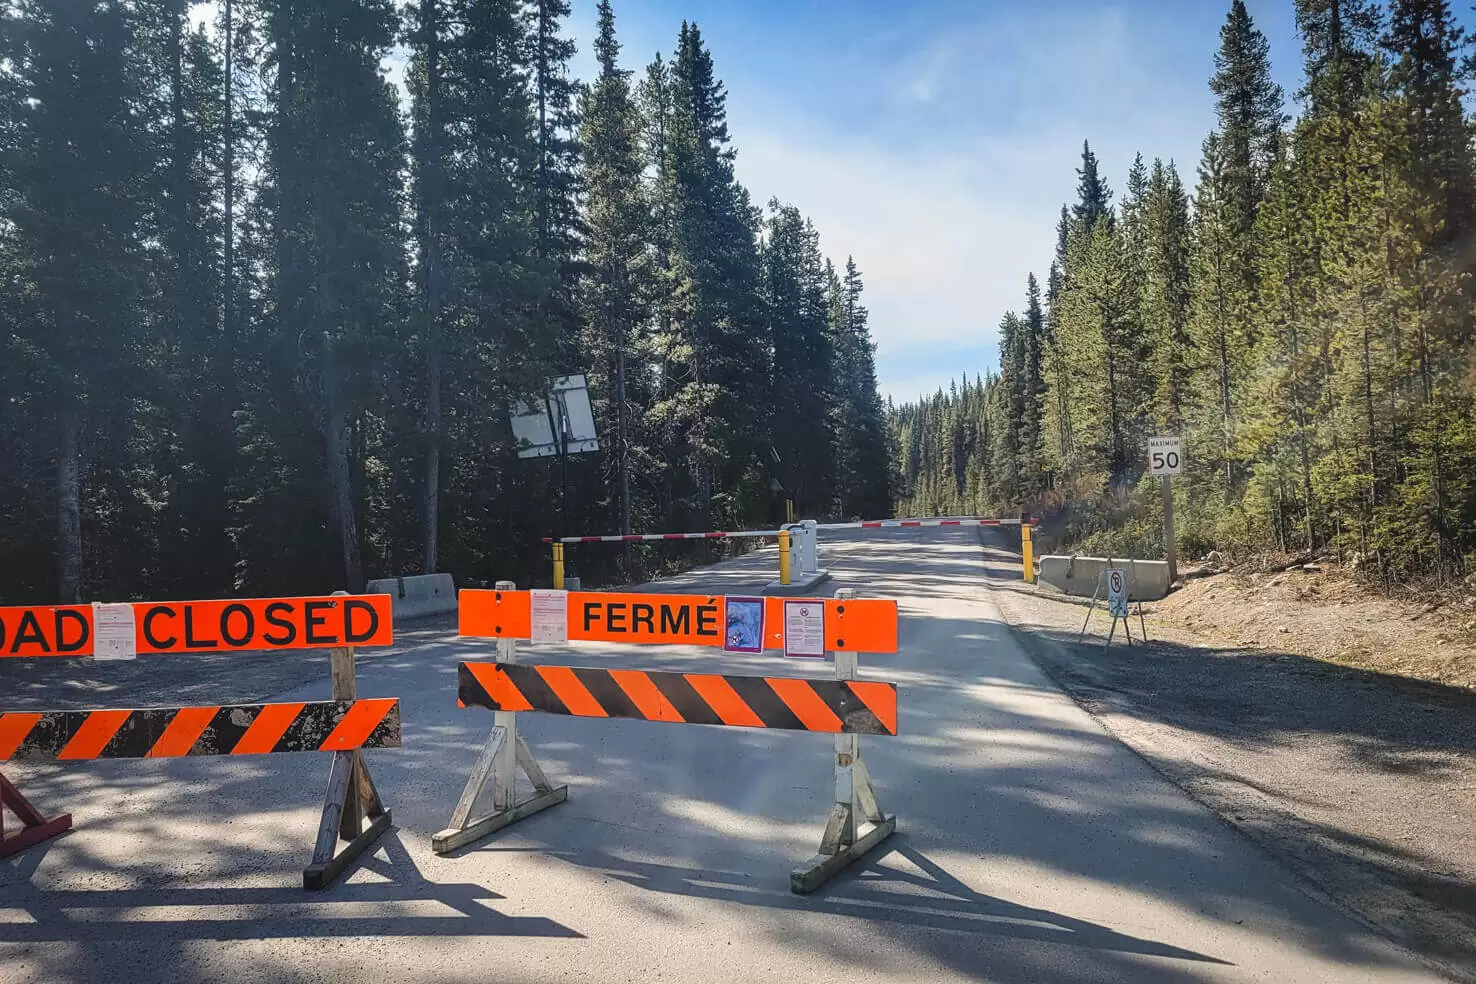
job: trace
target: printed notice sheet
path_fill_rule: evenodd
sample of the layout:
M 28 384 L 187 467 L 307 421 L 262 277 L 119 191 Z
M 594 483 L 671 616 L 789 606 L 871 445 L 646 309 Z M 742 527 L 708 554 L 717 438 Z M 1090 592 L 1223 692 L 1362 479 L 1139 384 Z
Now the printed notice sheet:
M 568 639 L 568 593 L 563 590 L 534 589 L 530 591 L 531 600 L 531 642 L 536 643 L 566 643 Z
M 825 658 L 825 639 L 824 626 L 825 604 L 820 600 L 802 601 L 786 600 L 784 608 L 784 655 L 792 657 Z

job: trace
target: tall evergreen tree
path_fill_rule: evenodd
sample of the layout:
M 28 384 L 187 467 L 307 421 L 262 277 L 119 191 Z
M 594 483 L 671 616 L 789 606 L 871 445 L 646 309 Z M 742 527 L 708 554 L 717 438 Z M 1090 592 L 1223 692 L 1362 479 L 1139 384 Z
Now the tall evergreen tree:
M 40 442 L 36 462 L 52 473 L 46 513 L 54 524 L 55 597 L 66 603 L 79 602 L 100 573 L 84 568 L 84 533 L 104 509 L 128 506 L 134 520 L 140 520 L 136 460 L 128 457 L 138 397 L 133 368 L 148 337 L 142 332 L 147 278 L 144 232 L 155 166 L 147 138 L 151 122 L 145 115 L 149 100 L 141 69 L 152 53 L 132 7 L 120 2 L 79 5 L 20 0 L 9 7 L 0 37 L 8 95 L 4 175 L 11 186 L 4 195 L 6 236 L 13 239 L 11 275 L 19 279 L 27 313 L 13 324 L 35 394 L 26 424 Z M 122 498 L 106 504 L 101 494 L 110 481 Z
M 844 277 L 838 280 L 830 273 L 831 329 L 836 351 L 836 482 L 836 507 L 841 515 L 871 518 L 889 514 L 894 499 L 892 452 L 886 417 L 877 389 L 874 347 L 869 330 L 869 313 L 862 302 L 864 282 L 853 257 L 847 257 Z
M 768 316 L 767 333 L 772 345 L 772 380 L 770 388 L 777 413 L 772 417 L 769 440 L 782 462 L 782 482 L 801 514 L 826 512 L 835 496 L 834 421 L 831 411 L 836 401 L 836 339 L 831 335 L 825 270 L 815 229 L 793 206 L 783 206 L 775 200 L 770 202 L 762 254 L 764 300 Z
M 643 414 L 631 413 L 632 397 L 637 407 L 650 405 L 644 343 L 650 320 L 652 259 L 648 246 L 650 235 L 649 201 L 643 182 L 641 118 L 633 96 L 629 71 L 620 68 L 613 10 L 608 0 L 598 5 L 599 31 L 594 47 L 601 72 L 582 97 L 580 137 L 585 171 L 586 204 L 585 213 L 587 275 L 581 300 L 587 335 L 584 347 L 594 371 L 596 421 L 603 427 L 604 446 L 613 450 L 615 468 L 606 485 L 606 501 L 612 502 L 611 517 L 623 534 L 631 529 L 630 473 L 634 464 L 643 474 L 652 471 Z
M 673 434 L 674 464 L 668 496 L 680 521 L 707 525 L 718 511 L 724 521 L 737 521 L 765 496 L 758 460 L 768 422 L 751 410 L 765 405 L 764 381 L 769 377 L 756 241 L 757 219 L 746 191 L 734 178 L 726 117 L 726 94 L 696 25 L 683 24 L 669 76 L 659 84 L 669 89 L 669 116 L 661 123 L 664 154 L 660 169 L 660 214 L 664 214 L 666 288 L 657 343 L 666 382 L 652 415 Z
M 1115 220 L 1110 208 L 1111 192 L 1106 182 L 1100 175 L 1098 161 L 1088 142 L 1084 140 L 1080 167 L 1077 171 L 1078 179 L 1078 203 L 1071 209 L 1074 220 L 1089 232 L 1104 217 L 1110 228 Z
M 1277 155 L 1285 118 L 1283 90 L 1272 80 L 1269 45 L 1263 33 L 1256 28 L 1242 0 L 1234 0 L 1220 33 L 1220 47 L 1215 56 L 1215 72 L 1208 85 L 1216 98 L 1217 129 L 1224 187 L 1218 192 L 1229 202 L 1236 236 L 1248 240 Z M 1246 264 L 1247 277 L 1253 265 Z
M 327 475 L 327 486 L 316 493 L 326 498 L 334 545 L 302 543 L 301 571 L 326 573 L 318 557 L 336 556 L 336 580 L 352 591 L 362 589 L 364 578 L 362 415 L 398 333 L 402 309 L 400 289 L 406 278 L 400 237 L 403 139 L 395 91 L 378 69 L 395 36 L 395 8 L 386 0 L 274 0 L 266 4 L 268 36 L 276 58 L 275 111 L 268 168 L 274 214 L 275 292 L 272 329 L 281 355 L 298 361 L 306 400 L 319 424 L 322 455 L 315 461 L 289 463 L 292 486 L 313 488 L 316 474 Z M 259 525 L 247 533 L 260 546 L 277 541 Z M 254 483 L 265 488 L 263 470 L 277 467 L 258 457 Z M 252 510 L 247 523 L 270 523 L 271 513 Z M 262 498 L 259 505 L 273 512 L 287 505 Z M 250 567 L 265 568 L 264 558 L 247 556 Z M 265 417 L 286 408 L 257 405 Z
M 1369 0 L 1296 0 L 1296 24 L 1303 41 L 1306 81 L 1300 93 L 1313 114 L 1347 115 L 1358 102 L 1379 34 L 1379 9 Z

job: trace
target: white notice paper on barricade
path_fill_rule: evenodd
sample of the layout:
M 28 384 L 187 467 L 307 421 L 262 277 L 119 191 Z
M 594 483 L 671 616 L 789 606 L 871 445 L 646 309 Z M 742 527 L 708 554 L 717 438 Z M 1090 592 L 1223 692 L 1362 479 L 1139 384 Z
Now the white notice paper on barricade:
M 93 616 L 94 658 L 131 660 L 137 657 L 134 610 L 131 604 L 123 603 L 113 604 L 93 603 Z
M 786 600 L 784 610 L 784 655 L 790 657 L 825 658 L 825 641 L 824 624 L 825 606 L 823 601 L 800 601 Z
M 1108 569 L 1107 574 L 1108 582 L 1107 589 L 1107 605 L 1109 613 L 1112 617 L 1126 619 L 1128 615 L 1128 593 L 1126 589 L 1125 576 L 1126 572 L 1121 569 Z
M 563 590 L 534 589 L 530 591 L 531 601 L 531 641 L 535 643 L 566 643 L 568 639 L 568 593 Z

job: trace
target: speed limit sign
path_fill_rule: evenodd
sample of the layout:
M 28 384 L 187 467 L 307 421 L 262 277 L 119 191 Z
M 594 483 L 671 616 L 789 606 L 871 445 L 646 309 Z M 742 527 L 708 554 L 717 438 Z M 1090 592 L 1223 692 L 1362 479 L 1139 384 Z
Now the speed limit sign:
M 1177 436 L 1147 438 L 1148 464 L 1148 474 L 1152 476 L 1175 476 L 1183 473 L 1182 437 Z

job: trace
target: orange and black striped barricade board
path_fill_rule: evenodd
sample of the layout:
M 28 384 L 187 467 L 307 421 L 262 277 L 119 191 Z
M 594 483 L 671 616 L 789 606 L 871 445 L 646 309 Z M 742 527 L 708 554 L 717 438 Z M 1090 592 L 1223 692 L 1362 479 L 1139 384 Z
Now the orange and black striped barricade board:
M 569 641 L 581 641 L 722 646 L 727 602 L 722 595 L 692 595 L 590 592 L 567 592 L 567 633 Z M 897 602 L 884 599 L 797 599 L 767 596 L 764 601 L 762 648 L 784 649 L 784 604 L 806 600 L 824 605 L 825 649 L 832 652 L 896 653 L 897 649 Z M 459 633 L 464 636 L 527 640 L 532 638 L 532 592 L 495 589 L 462 589 L 459 593 Z
M 458 666 L 458 705 L 504 711 L 530 711 L 586 717 L 621 718 L 664 722 L 854 734 L 893 735 L 897 733 L 897 692 L 892 683 L 851 680 L 825 680 L 491 663 L 461 662 Z
M 303 874 L 305 888 L 324 888 L 391 825 L 391 814 L 383 807 L 363 759 L 362 748 L 399 748 L 400 726 L 398 699 L 357 700 L 354 647 L 393 644 L 392 598 L 387 595 L 351 595 L 341 592 L 324 596 L 0 608 L 0 657 L 93 657 L 132 658 L 136 655 L 329 648 L 332 701 L 180 708 L 0 713 L 0 759 L 158 758 L 179 755 L 235 755 L 293 751 L 330 751 L 334 758 L 313 858 Z M 0 775 L 0 797 L 23 822 L 22 832 L 0 840 L 1 857 L 70 828 L 70 815 L 47 820 Z M 339 839 L 349 843 L 339 852 Z
M 516 714 L 529 711 L 576 716 L 829 733 L 835 742 L 835 797 L 817 855 L 791 872 L 791 889 L 798 893 L 810 893 L 896 831 L 896 817 L 883 814 L 860 749 L 860 735 L 897 735 L 898 699 L 896 684 L 857 679 L 857 651 L 897 651 L 897 609 L 895 601 L 856 599 L 848 588 L 824 602 L 823 647 L 834 659 L 834 680 L 517 664 L 517 640 L 533 637 L 533 597 L 501 581 L 493 590 L 463 590 L 460 594 L 460 634 L 497 638 L 497 661 L 458 663 L 458 705 L 494 710 L 494 726 L 446 828 L 432 838 L 433 850 L 445 854 L 567 798 L 567 786 L 552 787 L 517 728 Z M 566 599 L 568 640 L 723 645 L 726 599 L 719 596 L 571 592 L 548 610 L 557 615 Z M 804 604 L 802 599 L 766 598 L 761 644 L 745 652 L 784 647 L 784 603 Z M 492 813 L 472 821 L 471 808 L 489 780 L 498 800 Z M 534 795 L 520 801 L 514 794 L 520 767 L 534 784 Z M 558 621 L 540 611 L 544 629 Z M 806 650 L 820 632 L 804 639 Z
M 40 712 L 0 712 L 0 761 L 131 759 L 195 756 L 248 755 L 293 752 L 334 752 L 362 748 L 399 748 L 401 741 L 399 699 L 378 699 L 119 710 L 114 709 Z

